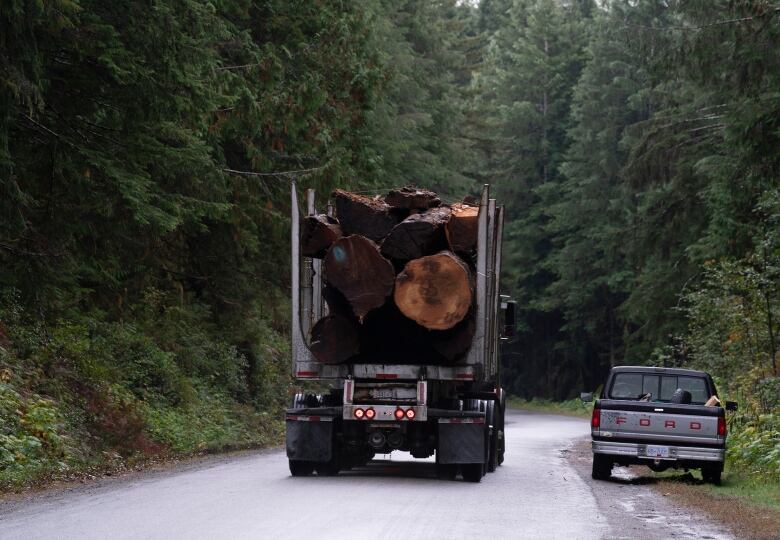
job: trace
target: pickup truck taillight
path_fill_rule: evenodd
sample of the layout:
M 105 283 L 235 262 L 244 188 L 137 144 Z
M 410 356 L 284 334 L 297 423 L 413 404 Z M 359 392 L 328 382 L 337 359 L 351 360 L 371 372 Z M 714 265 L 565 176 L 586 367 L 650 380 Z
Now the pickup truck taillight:
M 725 437 L 727 433 L 727 430 L 726 421 L 725 417 L 721 416 L 722 417 L 718 417 L 718 421 L 717 430 L 718 436 L 722 436 Z
M 592 412 L 592 416 L 591 423 L 592 428 L 598 428 L 600 425 L 600 409 L 598 408 L 594 408 Z

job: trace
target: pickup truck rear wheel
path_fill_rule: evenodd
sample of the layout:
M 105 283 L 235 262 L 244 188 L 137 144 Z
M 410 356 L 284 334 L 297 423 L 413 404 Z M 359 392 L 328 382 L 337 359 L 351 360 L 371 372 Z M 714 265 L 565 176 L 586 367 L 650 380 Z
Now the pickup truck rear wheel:
M 312 474 L 314 470 L 314 464 L 308 461 L 294 460 L 289 460 L 289 468 L 292 476 L 297 477 L 304 476 L 308 476 Z
M 709 483 L 715 485 L 721 485 L 721 477 L 723 468 L 722 464 L 715 465 L 703 466 L 701 471 L 704 482 Z
M 611 477 L 612 463 L 608 456 L 601 454 L 593 454 L 592 471 L 592 478 L 596 480 L 607 480 Z

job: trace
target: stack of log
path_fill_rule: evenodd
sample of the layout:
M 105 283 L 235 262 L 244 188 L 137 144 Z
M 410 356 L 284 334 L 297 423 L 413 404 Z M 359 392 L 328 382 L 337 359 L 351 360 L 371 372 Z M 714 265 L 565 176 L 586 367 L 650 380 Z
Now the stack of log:
M 307 216 L 302 225 L 301 252 L 303 256 L 324 259 L 323 266 L 325 281 L 324 297 L 328 307 L 328 315 L 316 322 L 311 331 L 310 349 L 318 360 L 330 364 L 347 362 L 452 364 L 465 357 L 474 335 L 474 277 L 479 208 L 473 198 L 460 204 L 445 205 L 435 192 L 414 187 L 392 190 L 384 197 L 367 197 L 341 190 L 332 193 L 336 216 L 319 215 Z

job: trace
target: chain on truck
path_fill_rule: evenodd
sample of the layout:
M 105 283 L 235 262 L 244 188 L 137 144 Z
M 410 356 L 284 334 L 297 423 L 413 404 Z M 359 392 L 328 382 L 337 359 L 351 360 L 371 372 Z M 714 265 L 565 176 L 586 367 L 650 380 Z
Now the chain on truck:
M 366 363 L 325 364 L 316 360 L 309 347 L 309 332 L 314 322 L 326 314 L 327 305 L 323 300 L 323 269 L 321 260 L 300 256 L 300 211 L 296 183 L 291 183 L 292 210 L 292 375 L 298 381 L 316 381 L 329 390 L 320 394 L 297 394 L 286 414 L 286 450 L 292 476 L 332 475 L 349 468 L 364 465 L 376 455 L 399 451 L 409 452 L 414 458 L 428 458 L 435 455 L 437 477 L 453 480 L 459 472 L 466 481 L 479 482 L 486 472 L 493 472 L 504 459 L 504 429 L 505 395 L 501 387 L 499 352 L 501 340 L 514 335 L 515 303 L 499 293 L 498 282 L 501 266 L 501 244 L 504 210 L 490 197 L 489 186 L 484 186 L 479 203 L 475 285 L 476 331 L 466 356 L 455 365 Z M 315 195 L 313 190 L 305 190 L 305 203 L 307 215 L 315 215 Z M 332 216 L 335 211 L 329 205 L 328 214 Z

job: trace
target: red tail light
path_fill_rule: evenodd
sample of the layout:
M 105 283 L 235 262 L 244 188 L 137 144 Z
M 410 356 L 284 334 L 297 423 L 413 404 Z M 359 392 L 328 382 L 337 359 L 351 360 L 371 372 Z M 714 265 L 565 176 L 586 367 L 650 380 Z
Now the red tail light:
M 415 411 L 411 408 L 407 410 L 405 414 L 408 419 L 410 420 L 414 419 L 415 415 Z
M 592 428 L 599 428 L 600 424 L 600 409 L 598 408 L 594 408 L 592 412 L 592 416 L 591 423 Z
M 395 410 L 394 414 L 396 418 L 396 419 L 400 420 L 404 418 L 405 414 L 405 412 L 400 408 L 399 408 Z
M 718 421 L 717 430 L 718 436 L 722 436 L 725 437 L 727 433 L 727 430 L 726 421 L 725 417 L 718 417 Z
M 358 419 L 362 419 L 366 413 L 363 409 L 359 408 L 356 408 L 353 413 L 356 418 Z
M 372 408 L 370 408 L 365 411 L 365 417 L 370 420 L 374 418 L 375 416 L 375 410 Z

